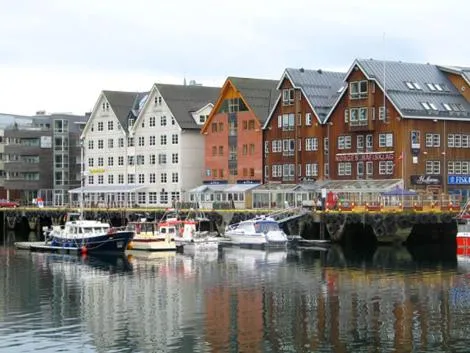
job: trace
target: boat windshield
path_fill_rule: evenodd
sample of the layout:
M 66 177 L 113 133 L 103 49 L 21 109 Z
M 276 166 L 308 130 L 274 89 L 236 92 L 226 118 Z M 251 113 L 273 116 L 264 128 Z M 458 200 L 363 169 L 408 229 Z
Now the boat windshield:
M 278 223 L 273 221 L 265 221 L 261 222 L 256 222 L 254 226 L 255 226 L 255 231 L 258 233 L 266 233 L 270 231 L 277 231 L 280 229 Z
M 106 232 L 106 229 L 101 227 L 82 227 L 84 228 L 79 228 L 79 233 L 102 233 Z

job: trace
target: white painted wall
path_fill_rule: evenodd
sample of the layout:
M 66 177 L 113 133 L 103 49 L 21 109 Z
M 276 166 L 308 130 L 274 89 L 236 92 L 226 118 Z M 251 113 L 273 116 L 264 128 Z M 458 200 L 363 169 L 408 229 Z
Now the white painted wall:
M 124 174 L 124 183 L 128 184 L 128 174 L 135 174 L 135 184 L 144 186 L 136 192 L 145 193 L 145 203 L 136 202 L 142 206 L 167 207 L 172 204 L 172 192 L 179 192 L 180 200 L 183 201 L 186 192 L 202 183 L 202 177 L 204 162 L 204 140 L 199 130 L 182 130 L 173 115 L 163 98 L 159 100 L 160 94 L 154 85 L 130 133 L 134 140 L 134 147 L 127 146 L 127 137 L 123 129 L 118 130 L 118 121 L 111 109 L 103 111 L 101 105 L 107 101 L 102 94 L 88 124 L 93 124 L 84 132 L 85 142 L 85 169 L 101 168 L 98 164 L 98 159 L 102 156 L 104 164 L 103 185 L 108 185 L 108 175 L 113 175 L 113 184 L 118 185 L 119 175 Z M 135 161 L 138 155 L 144 155 L 145 164 L 141 165 L 128 166 L 128 156 L 135 156 Z M 209 115 L 213 105 L 209 104 L 193 114 L 198 120 L 200 115 Z M 152 191 L 157 193 L 157 203 L 149 204 L 149 195 Z M 163 190 L 169 194 L 167 203 L 162 203 L 160 197 Z M 159 154 L 166 154 L 166 164 L 159 164 Z M 119 148 L 118 141 L 119 137 L 124 137 L 125 147 Z M 114 121 L 114 130 L 108 131 L 108 120 Z M 111 155 L 115 161 L 113 166 L 108 166 L 108 159 Z M 124 159 L 124 166 L 118 166 L 118 159 L 121 155 Z M 108 148 L 108 142 L 110 138 L 114 139 L 113 148 Z M 98 142 L 101 138 L 104 144 L 103 149 L 98 149 Z M 155 173 L 155 183 L 150 183 L 150 177 L 151 173 Z M 98 131 L 98 124 L 101 120 L 103 124 L 103 131 Z M 94 149 L 89 149 L 89 140 L 94 140 Z M 173 154 L 178 154 L 178 163 L 173 163 Z M 155 155 L 156 164 L 150 164 L 151 155 Z M 173 173 L 178 173 L 178 182 L 173 182 Z M 88 165 L 89 158 L 93 158 L 94 162 L 93 168 Z M 138 174 L 144 174 L 144 182 L 140 183 Z M 98 185 L 98 174 L 94 175 L 94 185 Z M 156 144 L 150 146 L 150 142 L 154 135 Z M 166 116 L 166 125 L 162 125 L 162 116 Z M 166 145 L 162 145 L 162 136 L 166 136 Z M 143 145 L 139 146 L 139 137 L 143 137 Z M 151 121 L 154 116 L 156 125 L 151 126 Z M 162 182 L 162 176 L 166 173 L 166 182 Z M 177 143 L 173 143 L 173 136 L 177 136 Z M 85 180 L 85 185 L 89 185 L 87 176 Z
M 100 168 L 105 168 L 105 174 L 94 174 L 94 185 L 98 185 L 98 175 L 104 175 L 104 180 L 103 185 L 108 185 L 108 175 L 114 174 L 114 183 L 117 184 L 117 175 L 120 173 L 125 173 L 125 166 L 118 166 L 118 157 L 121 156 L 125 157 L 126 152 L 126 148 L 118 148 L 118 139 L 122 137 L 126 140 L 125 132 L 111 108 L 103 110 L 102 104 L 107 104 L 107 100 L 102 93 L 92 114 L 84 135 L 85 140 L 84 145 L 85 172 L 90 173 L 93 169 Z M 108 166 L 108 157 L 113 157 L 114 162 L 112 166 Z M 109 121 L 113 121 L 113 129 L 109 131 L 108 126 Z M 98 131 L 99 122 L 103 122 L 103 131 Z M 103 140 L 103 149 L 98 148 L 99 140 Z M 113 141 L 113 148 L 109 148 L 108 142 L 111 138 Z M 103 158 L 103 166 L 98 165 L 99 157 Z M 89 148 L 89 141 L 93 140 L 93 149 Z M 89 178 L 85 177 L 85 185 L 89 185 Z M 93 166 L 89 166 L 90 158 L 93 158 Z

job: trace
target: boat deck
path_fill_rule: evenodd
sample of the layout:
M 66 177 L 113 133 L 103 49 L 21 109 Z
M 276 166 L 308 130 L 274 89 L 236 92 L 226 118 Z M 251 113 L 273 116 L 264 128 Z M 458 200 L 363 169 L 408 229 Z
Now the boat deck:
M 15 248 L 19 250 L 25 250 L 41 252 L 63 253 L 70 254 L 77 254 L 81 253 L 81 249 L 76 247 L 62 247 L 47 245 L 43 242 L 15 242 Z

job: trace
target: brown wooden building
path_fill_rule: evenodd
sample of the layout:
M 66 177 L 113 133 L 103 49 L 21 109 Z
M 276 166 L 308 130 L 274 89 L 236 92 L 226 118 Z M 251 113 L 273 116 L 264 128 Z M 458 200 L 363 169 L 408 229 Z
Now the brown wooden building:
M 288 68 L 284 73 L 278 85 L 278 89 L 281 93 L 271 114 L 263 127 L 264 143 L 264 181 L 296 184 L 303 181 L 313 181 L 319 178 L 329 175 L 328 166 L 328 143 L 325 139 L 329 132 L 328 126 L 323 123 L 335 101 L 339 95 L 344 84 L 344 73 Z
M 461 186 L 470 185 L 470 105 L 467 98 L 461 92 L 466 92 L 468 85 L 462 73 L 450 73 L 435 65 L 369 60 L 355 60 L 345 78 L 346 86 L 326 119 L 330 142 L 330 178 L 341 180 L 372 179 L 402 179 L 406 188 L 425 189 L 436 193 L 461 190 Z
M 263 160 L 262 133 L 261 128 L 268 116 L 278 95 L 276 87 L 278 81 L 248 78 L 228 77 L 222 88 L 218 99 L 201 132 L 205 137 L 205 171 L 204 184 L 257 184 L 262 182 L 263 174 L 262 166 Z

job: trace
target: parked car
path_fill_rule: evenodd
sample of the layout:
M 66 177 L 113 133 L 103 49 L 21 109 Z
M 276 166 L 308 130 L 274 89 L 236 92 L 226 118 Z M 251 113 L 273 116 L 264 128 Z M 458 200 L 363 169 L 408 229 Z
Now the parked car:
M 0 208 L 14 208 L 19 207 L 19 203 L 14 201 L 10 201 L 5 199 L 0 199 Z

